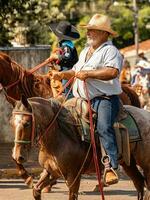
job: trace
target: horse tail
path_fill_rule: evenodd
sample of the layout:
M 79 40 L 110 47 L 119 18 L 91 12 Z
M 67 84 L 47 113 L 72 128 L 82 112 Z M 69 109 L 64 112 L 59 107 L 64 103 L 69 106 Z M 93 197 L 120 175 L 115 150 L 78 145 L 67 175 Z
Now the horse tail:
M 131 102 L 131 106 L 132 105 L 136 107 L 141 108 L 141 104 L 139 98 L 139 97 L 135 91 L 131 88 L 132 87 L 126 84 L 122 84 L 122 89 L 124 93 L 128 96 Z

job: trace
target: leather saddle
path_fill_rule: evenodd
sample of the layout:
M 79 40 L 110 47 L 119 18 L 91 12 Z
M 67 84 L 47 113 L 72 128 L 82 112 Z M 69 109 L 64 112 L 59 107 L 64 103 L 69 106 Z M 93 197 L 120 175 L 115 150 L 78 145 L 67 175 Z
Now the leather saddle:
M 138 127 L 137 127 L 136 123 L 130 113 L 127 112 L 123 106 L 121 102 L 120 104 L 120 108 L 116 123 L 114 124 L 114 128 L 115 130 L 117 143 L 118 149 L 118 157 L 121 157 L 124 162 L 128 165 L 130 165 L 130 142 L 138 141 L 141 140 L 141 139 Z M 91 141 L 90 137 L 90 133 L 89 116 L 88 104 L 84 99 L 78 98 L 73 98 L 68 100 L 67 100 L 64 105 L 64 106 L 68 108 L 72 107 L 76 112 L 76 119 L 78 120 L 78 124 L 80 124 L 76 127 L 79 129 L 79 133 L 81 133 L 81 140 L 89 143 Z M 97 113 L 93 110 L 92 109 L 93 117 L 93 122 L 95 128 L 96 123 Z M 95 130 L 96 138 L 98 137 L 96 129 Z M 96 141 L 98 141 L 97 138 Z

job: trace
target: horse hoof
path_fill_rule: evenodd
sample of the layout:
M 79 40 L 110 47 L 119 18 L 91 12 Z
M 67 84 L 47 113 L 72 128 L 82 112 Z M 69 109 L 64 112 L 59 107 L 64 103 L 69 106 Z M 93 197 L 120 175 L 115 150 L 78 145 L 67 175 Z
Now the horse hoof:
M 150 191 L 148 190 L 147 189 L 144 197 L 144 200 L 150 200 Z
M 33 179 L 30 175 L 25 181 L 25 183 L 29 188 L 33 188 Z
M 43 188 L 41 192 L 44 193 L 50 193 L 51 191 L 51 187 L 47 186 L 48 187 Z

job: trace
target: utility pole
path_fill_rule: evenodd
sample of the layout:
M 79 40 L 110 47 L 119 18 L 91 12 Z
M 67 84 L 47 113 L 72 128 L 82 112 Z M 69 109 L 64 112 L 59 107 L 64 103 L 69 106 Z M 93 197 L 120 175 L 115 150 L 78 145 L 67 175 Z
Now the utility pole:
M 139 45 L 139 37 L 138 22 L 138 13 L 137 0 L 133 0 L 133 10 L 134 24 L 133 23 L 134 31 L 134 39 L 136 54 L 136 61 L 138 57 Z

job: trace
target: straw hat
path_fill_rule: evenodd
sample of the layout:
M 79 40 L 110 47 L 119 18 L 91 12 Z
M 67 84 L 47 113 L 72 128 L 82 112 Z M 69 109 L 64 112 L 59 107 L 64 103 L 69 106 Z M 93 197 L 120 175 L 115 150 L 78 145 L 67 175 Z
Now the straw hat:
M 87 25 L 80 25 L 80 27 L 90 29 L 100 30 L 105 31 L 109 33 L 114 37 L 116 37 L 118 35 L 117 32 L 113 31 L 111 27 L 111 23 L 109 17 L 105 15 L 99 14 L 95 14 L 91 19 Z
M 50 23 L 49 28 L 50 26 L 51 31 L 58 37 L 62 39 L 69 40 L 71 40 L 78 39 L 80 36 L 76 28 L 72 25 L 71 24 L 70 22 L 66 21 L 61 21 L 58 23 Z

